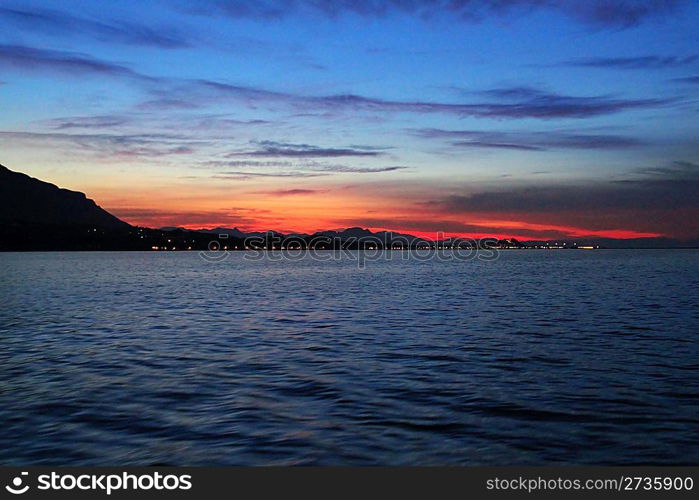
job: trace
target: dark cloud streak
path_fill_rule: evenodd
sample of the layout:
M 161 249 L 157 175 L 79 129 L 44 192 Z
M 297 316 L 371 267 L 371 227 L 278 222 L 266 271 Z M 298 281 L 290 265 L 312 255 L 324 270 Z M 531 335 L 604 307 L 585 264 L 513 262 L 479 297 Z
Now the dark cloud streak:
M 118 127 L 132 122 L 130 117 L 119 115 L 96 115 L 92 116 L 85 116 L 63 117 L 42 121 L 42 123 L 57 130 L 74 129 L 96 129 Z
M 507 149 L 527 151 L 543 151 L 553 149 L 626 149 L 641 146 L 644 142 L 635 138 L 616 135 L 563 131 L 556 130 L 543 132 L 484 131 L 468 130 L 450 130 L 425 128 L 411 131 L 416 135 L 430 139 L 459 139 L 449 143 L 453 146 L 466 148 Z
M 672 81 L 682 83 L 695 84 L 699 84 L 699 75 L 694 75 L 696 76 L 692 76 L 677 78 Z
M 310 195 L 327 192 L 326 190 L 304 189 L 297 188 L 295 189 L 282 189 L 267 191 L 258 191 L 251 194 L 259 194 L 275 196 L 291 196 Z
M 323 176 L 328 174 L 323 173 L 301 172 L 287 172 L 267 173 L 243 171 L 228 171 L 210 176 L 214 179 L 229 180 L 246 180 L 250 178 L 260 177 L 263 178 L 306 178 Z
M 680 67 L 691 64 L 699 59 L 697 55 L 683 57 L 673 56 L 651 56 L 629 57 L 613 57 L 609 58 L 603 57 L 578 59 L 565 62 L 561 65 L 568 66 L 619 69 L 638 69 L 642 70 L 653 69 L 660 69 Z
M 629 28 L 652 18 L 675 13 L 687 0 L 507 0 L 384 0 L 313 0 L 288 2 L 283 0 L 270 0 L 262 2 L 250 2 L 246 0 L 210 0 L 189 3 L 190 10 L 199 14 L 214 15 L 223 15 L 233 18 L 248 18 L 265 21 L 274 20 L 296 15 L 314 15 L 334 19 L 347 14 L 380 19 L 395 14 L 407 15 L 428 21 L 435 18 L 451 17 L 467 23 L 479 22 L 491 16 L 504 17 L 521 16 L 533 11 L 542 10 L 557 12 L 593 27 L 612 28 Z
M 323 148 L 307 144 L 298 144 L 284 143 L 273 141 L 257 141 L 258 149 L 243 151 L 237 151 L 229 153 L 226 157 L 279 157 L 302 158 L 321 158 L 344 157 L 374 157 L 383 154 L 378 151 L 353 148 Z
M 124 65 L 98 59 L 79 53 L 37 48 L 15 45 L 0 44 L 0 66 L 7 66 L 22 70 L 47 71 L 63 73 L 71 76 L 96 75 L 133 79 L 144 81 L 154 81 L 154 79 L 138 73 Z
M 55 132 L 44 133 L 38 132 L 0 131 L 0 140 L 22 141 L 37 147 L 44 147 L 48 144 L 57 144 L 69 152 L 90 152 L 102 157 L 112 158 L 119 157 L 143 157 L 154 158 L 175 155 L 185 155 L 193 153 L 200 146 L 209 142 L 180 135 L 156 134 L 123 134 L 101 133 L 77 133 Z
M 363 174 L 390 172 L 406 169 L 408 167 L 402 166 L 362 167 L 334 164 L 329 164 L 314 162 L 278 162 L 274 161 L 270 162 L 248 161 L 243 160 L 223 161 L 212 160 L 203 165 L 209 168 L 249 168 L 282 167 L 288 170 L 286 172 L 276 173 L 269 173 L 244 171 L 224 172 L 225 175 L 246 175 L 264 177 L 282 177 L 293 176 L 298 173 L 302 177 L 307 176 L 328 175 L 338 173 Z
M 699 209 L 699 198 L 695 197 L 699 189 L 699 165 L 691 162 L 677 161 L 666 167 L 647 169 L 639 169 L 624 178 L 614 180 L 572 184 L 558 184 L 509 187 L 497 190 L 478 192 L 467 195 L 451 195 L 440 202 L 445 209 L 452 212 L 499 212 L 506 213 L 514 211 L 530 212 L 585 211 L 621 210 L 676 209 L 686 208 Z
M 352 111 L 385 113 L 450 114 L 465 117 L 520 119 L 525 118 L 547 119 L 566 118 L 585 118 L 616 113 L 628 110 L 653 108 L 672 103 L 673 99 L 663 98 L 629 99 L 611 96 L 570 96 L 524 87 L 490 89 L 478 94 L 489 99 L 466 103 L 452 103 L 421 101 L 398 101 L 351 94 L 340 94 L 324 96 L 306 96 L 206 80 L 194 80 L 164 91 L 158 90 L 159 98 L 187 103 L 195 102 L 204 105 L 220 104 L 229 98 L 250 105 L 269 104 L 276 103 L 294 108 L 321 110 L 336 112 Z
M 55 10 L 41 9 L 22 9 L 0 8 L 0 19 L 12 24 L 24 31 L 28 30 L 55 35 L 66 36 L 87 35 L 102 41 L 141 46 L 149 46 L 164 49 L 182 48 L 189 47 L 190 43 L 184 35 L 172 29 L 163 27 L 155 28 L 136 23 L 112 20 L 105 22 L 91 20 Z

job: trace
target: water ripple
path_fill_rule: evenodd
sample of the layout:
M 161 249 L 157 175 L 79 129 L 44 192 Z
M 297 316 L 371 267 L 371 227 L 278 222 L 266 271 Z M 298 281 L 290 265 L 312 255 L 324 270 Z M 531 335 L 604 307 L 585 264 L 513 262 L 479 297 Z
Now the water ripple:
M 149 465 L 530 464 L 680 464 L 698 462 L 699 388 L 699 251 L 567 251 L 563 252 L 503 252 L 498 262 L 370 261 L 362 272 L 350 261 L 249 262 L 236 253 L 223 263 L 205 263 L 193 253 L 0 253 L 0 415 L 2 419 L 0 464 Z

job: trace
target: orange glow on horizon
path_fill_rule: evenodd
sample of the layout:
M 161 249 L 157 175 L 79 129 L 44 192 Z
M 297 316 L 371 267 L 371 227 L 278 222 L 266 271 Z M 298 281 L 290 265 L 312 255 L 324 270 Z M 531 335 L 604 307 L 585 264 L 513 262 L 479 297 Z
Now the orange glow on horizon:
M 219 183 L 200 185 L 174 183 L 156 190 L 151 186 L 129 191 L 122 187 L 96 187 L 89 192 L 100 199 L 100 204 L 116 216 L 133 225 L 156 228 L 172 226 L 190 229 L 237 228 L 244 232 L 273 230 L 285 234 L 293 233 L 312 234 L 319 231 L 361 227 L 375 231 L 392 231 L 429 239 L 456 237 L 478 239 L 487 237 L 540 240 L 599 238 L 627 239 L 661 237 L 663 233 L 624 227 L 588 229 L 584 225 L 560 224 L 541 221 L 551 215 L 538 213 L 504 214 L 487 213 L 469 214 L 455 214 L 410 202 L 411 196 L 377 192 L 376 187 L 369 185 L 356 189 L 344 189 L 336 186 L 304 184 L 304 189 L 292 189 L 287 185 L 281 192 L 298 194 L 280 195 L 267 185 L 253 184 L 227 184 L 223 186 Z M 565 215 L 555 218 L 565 221 Z
M 577 227 L 542 224 L 517 221 L 502 221 L 492 220 L 487 222 L 469 223 L 476 226 L 483 226 L 483 231 L 445 231 L 439 229 L 439 222 L 433 222 L 435 230 L 412 229 L 399 223 L 394 226 L 376 226 L 361 224 L 361 217 L 356 217 L 360 222 L 352 224 L 337 225 L 336 219 L 330 218 L 325 214 L 316 218 L 308 215 L 296 218 L 268 213 L 264 215 L 259 223 L 231 223 L 230 218 L 211 218 L 203 221 L 178 223 L 169 216 L 164 218 L 156 214 L 149 217 L 136 217 L 124 216 L 120 218 L 133 225 L 155 228 L 173 226 L 191 230 L 208 229 L 219 227 L 231 228 L 235 227 L 244 232 L 256 232 L 272 230 L 287 234 L 291 233 L 308 234 L 326 230 L 340 230 L 349 227 L 362 227 L 373 232 L 386 231 L 408 234 L 418 237 L 433 240 L 444 238 L 459 238 L 478 239 L 492 237 L 500 239 L 513 238 L 520 240 L 542 240 L 566 238 L 600 238 L 625 239 L 663 237 L 663 233 L 646 232 L 617 228 L 605 230 L 593 230 Z M 416 218 L 415 221 L 428 226 L 429 220 Z M 537 230 L 541 235 L 527 234 L 525 230 Z M 342 220 L 351 221 L 352 217 L 343 214 Z M 120 209 L 113 209 L 114 214 L 119 216 Z

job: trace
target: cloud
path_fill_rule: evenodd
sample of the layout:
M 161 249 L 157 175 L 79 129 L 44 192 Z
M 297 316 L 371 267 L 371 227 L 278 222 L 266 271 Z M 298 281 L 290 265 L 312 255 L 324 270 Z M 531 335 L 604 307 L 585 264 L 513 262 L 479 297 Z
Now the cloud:
M 675 13 L 683 6 L 688 4 L 688 0 L 589 0 L 582 2 L 578 0 L 564 0 L 559 2 L 553 2 L 563 10 L 584 22 L 600 27 L 627 28 L 636 26 L 649 19 Z
M 159 148 L 151 147 L 145 147 L 125 149 L 116 151 L 110 155 L 113 157 L 118 157 L 122 158 L 133 157 L 160 157 L 174 155 L 189 155 L 195 153 L 195 149 L 189 146 L 173 146 L 169 147 L 163 147 Z
M 328 111 L 336 113 L 346 112 L 440 114 L 450 114 L 462 117 L 497 118 L 517 119 L 522 118 L 551 119 L 560 118 L 586 118 L 637 109 L 655 108 L 671 103 L 674 99 L 662 98 L 630 99 L 606 95 L 588 96 L 570 96 L 527 87 L 496 88 L 476 93 L 481 99 L 463 103 L 434 102 L 417 100 L 405 101 L 369 97 L 353 94 L 340 94 L 321 96 L 300 95 L 206 80 L 178 81 L 168 88 L 156 88 L 154 99 L 144 102 L 143 106 L 157 106 L 164 102 L 166 106 L 181 103 L 186 106 L 206 106 L 217 105 L 232 100 L 255 108 L 262 104 L 271 105 L 275 104 L 296 109 L 308 109 Z
M 329 174 L 304 172 L 286 172 L 268 173 L 241 171 L 228 171 L 210 176 L 214 179 L 225 180 L 247 180 L 251 178 L 261 177 L 264 178 L 306 178 L 323 176 Z
M 699 75 L 694 75 L 696 76 L 692 76 L 677 78 L 673 79 L 673 81 L 681 83 L 695 84 L 699 84 Z
M 280 157 L 303 158 L 353 157 L 372 157 L 384 154 L 378 151 L 353 148 L 324 148 L 307 144 L 295 144 L 272 141 L 259 141 L 254 143 L 259 147 L 257 149 L 242 151 L 235 151 L 228 154 L 227 157 Z
M 88 153 L 99 159 L 130 158 L 155 158 L 193 155 L 204 148 L 221 147 L 229 141 L 226 137 L 200 138 L 196 135 L 173 133 L 118 133 L 91 131 L 91 128 L 110 127 L 122 123 L 118 115 L 59 118 L 43 122 L 57 131 L 49 132 L 33 132 L 0 130 L 0 143 L 17 144 L 21 143 L 36 148 L 56 148 L 65 154 Z M 259 140 L 260 147 L 281 148 L 285 154 L 269 154 L 282 159 L 246 159 L 242 153 L 239 159 L 198 161 L 200 167 L 219 169 L 235 169 L 235 173 L 221 178 L 229 179 L 233 176 L 258 177 L 305 177 L 345 173 L 365 174 L 397 171 L 408 167 L 396 165 L 370 167 L 336 164 L 314 161 L 313 158 L 339 157 L 375 157 L 379 152 L 367 150 L 339 148 L 318 148 L 308 145 L 292 145 Z M 247 169 L 278 168 L 281 172 L 252 172 Z M 253 154 L 252 157 L 266 157 L 266 154 Z
M 457 139 L 449 143 L 453 146 L 463 148 L 504 149 L 527 151 L 543 151 L 551 149 L 626 149 L 641 146 L 645 142 L 631 137 L 606 134 L 595 134 L 557 130 L 542 132 L 488 131 L 464 130 L 450 130 L 430 128 L 424 128 L 411 131 L 421 137 L 432 139 Z
M 185 130 L 190 134 L 194 135 L 198 132 L 207 132 L 199 135 L 209 138 L 216 137 L 220 138 L 226 132 L 232 130 L 238 130 L 242 127 L 253 127 L 266 125 L 280 122 L 273 122 L 255 119 L 243 120 L 218 116 L 185 113 L 181 113 L 175 116 L 171 115 L 163 116 L 152 113 L 125 112 L 121 114 L 111 114 L 58 117 L 35 122 L 55 130 L 84 129 L 113 129 L 128 125 L 153 126 L 163 130 L 171 130 L 176 131 Z
M 205 163 L 208 166 L 219 166 L 237 168 L 249 168 L 272 167 L 288 167 L 293 166 L 293 163 L 289 161 L 269 161 L 247 160 L 240 160 L 218 161 L 213 160 Z
M 208 143 L 208 141 L 192 139 L 185 136 L 174 134 L 128 134 L 51 132 L 47 133 L 33 132 L 0 131 L 0 141 L 9 140 L 15 143 L 21 141 L 36 147 L 43 147 L 59 145 L 69 152 L 90 152 L 106 158 L 131 157 L 145 157 L 149 158 L 162 157 L 173 155 L 187 155 L 195 152 L 198 147 Z
M 408 168 L 403 166 L 363 167 L 321 163 L 312 161 L 308 162 L 286 162 L 230 161 L 211 160 L 202 164 L 209 168 L 249 168 L 254 169 L 266 167 L 284 167 L 286 170 L 275 172 L 263 172 L 251 170 L 239 170 L 216 173 L 213 178 L 228 180 L 245 180 L 256 177 L 297 177 L 302 178 L 323 176 L 340 173 L 353 174 L 367 174 L 397 171 Z
M 0 67 L 7 66 L 23 70 L 48 71 L 71 75 L 97 75 L 128 79 L 146 86 L 151 98 L 141 103 L 140 107 L 147 110 L 192 109 L 233 101 L 255 107 L 262 105 L 279 105 L 295 109 L 312 110 L 391 113 L 448 114 L 486 118 L 529 118 L 544 119 L 567 118 L 586 118 L 637 109 L 655 108 L 671 103 L 674 99 L 631 99 L 605 95 L 591 96 L 569 96 L 526 87 L 498 88 L 478 93 L 491 100 L 462 103 L 453 103 L 421 101 L 402 101 L 368 97 L 354 94 L 341 94 L 322 96 L 301 95 L 202 79 L 157 78 L 139 73 L 124 65 L 96 59 L 84 54 L 12 45 L 0 45 Z M 263 156 L 352 156 L 378 156 L 380 152 L 351 149 L 327 150 L 320 148 L 295 148 L 291 145 L 261 144 L 262 148 L 248 153 Z
M 164 49 L 168 49 L 189 47 L 190 43 L 183 34 L 174 29 L 161 27 L 155 28 L 140 24 L 130 22 L 111 20 L 107 22 L 95 21 L 67 13 L 54 10 L 21 8 L 13 9 L 0 7 L 0 20 L 12 24 L 23 31 L 33 31 L 52 35 L 67 36 L 86 35 L 101 41 L 141 46 L 149 46 Z
M 527 151 L 540 151 L 545 149 L 537 146 L 531 146 L 519 144 L 498 142 L 490 142 L 475 140 L 471 141 L 463 141 L 453 142 L 452 145 L 460 147 L 495 149 L 503 149 Z
M 423 211 L 444 216 L 475 216 L 502 219 L 537 220 L 543 223 L 582 227 L 592 230 L 602 230 L 624 228 L 635 231 L 669 234 L 685 237 L 699 237 L 699 198 L 695 197 L 699 189 L 699 164 L 683 161 L 677 161 L 658 168 L 640 168 L 621 177 L 587 182 L 542 182 L 535 184 L 505 184 L 501 187 L 464 194 L 452 194 L 443 198 L 422 203 Z
M 219 130 L 229 128 L 248 127 L 274 124 L 278 124 L 281 122 L 273 122 L 268 120 L 254 119 L 245 120 L 230 118 L 220 115 L 214 116 L 210 115 L 206 116 L 197 116 L 192 118 L 193 123 L 189 126 L 202 130 Z
M 628 28 L 653 18 L 674 13 L 687 1 L 683 0 L 576 0 L 415 0 L 408 1 L 400 0 L 300 0 L 292 2 L 280 0 L 269 0 L 262 2 L 251 2 L 244 0 L 210 0 L 203 2 L 189 2 L 190 10 L 199 14 L 222 15 L 234 18 L 248 18 L 270 21 L 296 15 L 312 15 L 334 19 L 348 14 L 369 18 L 383 18 L 397 14 L 406 15 L 427 21 L 436 18 L 453 18 L 466 23 L 479 22 L 491 16 L 504 17 L 522 16 L 529 12 L 545 10 L 559 13 L 591 26 L 609 28 Z
M 660 69 L 686 66 L 696 61 L 699 56 L 695 55 L 683 57 L 673 56 L 650 56 L 628 57 L 608 57 L 584 58 L 572 60 L 562 63 L 562 65 L 569 66 L 620 69 Z
M 325 190 L 303 189 L 277 189 L 279 190 L 263 191 L 259 191 L 252 194 L 260 194 L 276 196 L 288 196 L 309 195 L 328 192 Z
M 107 128 L 116 127 L 130 123 L 133 121 L 130 117 L 119 115 L 95 115 L 93 116 L 83 116 L 61 117 L 42 121 L 42 124 L 54 129 L 60 130 L 69 129 L 78 129 Z
M 500 99 L 496 102 L 470 105 L 474 116 L 497 118 L 582 118 L 615 113 L 627 110 L 659 106 L 671 103 L 673 99 L 627 99 L 608 95 L 586 96 L 569 96 L 531 87 L 521 86 L 488 89 L 477 93 L 487 97 Z
M 72 38 L 88 39 L 111 44 L 119 44 L 158 49 L 184 49 L 197 46 L 222 50 L 228 52 L 240 52 L 259 57 L 271 58 L 289 62 L 316 70 L 326 69 L 309 57 L 296 45 L 288 46 L 243 36 L 233 36 L 228 33 L 226 37 L 196 32 L 180 20 L 176 23 L 153 25 L 147 25 L 143 23 L 116 19 L 110 13 L 100 20 L 81 16 L 73 12 L 27 7 L 14 8 L 0 7 L 0 23 L 6 29 L 14 28 L 21 33 L 37 33 L 43 36 L 51 36 L 62 41 Z
M 672 161 L 668 166 L 650 167 L 636 169 L 634 173 L 644 176 L 645 180 L 678 180 L 699 181 L 699 163 L 687 161 Z M 638 182 L 637 180 L 629 179 L 620 182 Z
M 394 101 L 368 98 L 354 95 L 332 96 L 314 99 L 320 104 L 342 108 L 362 109 L 369 111 L 386 111 L 420 113 L 444 113 L 485 118 L 536 118 L 540 119 L 563 118 L 582 118 L 615 113 L 627 110 L 659 106 L 671 101 L 667 99 L 626 99 L 607 96 L 573 97 L 551 93 L 538 92 L 534 95 L 525 96 L 521 95 L 514 99 L 501 91 L 492 91 L 492 95 L 496 95 L 502 99 L 496 102 L 454 103 L 443 103 L 415 101 Z
M 406 169 L 409 167 L 401 166 L 369 167 L 354 167 L 342 165 L 328 165 L 324 166 L 311 166 L 316 170 L 327 172 L 344 173 L 374 173 L 389 172 Z
M 443 200 L 444 206 L 448 209 L 459 212 L 474 211 L 501 212 L 522 211 L 531 212 L 570 211 L 596 211 L 614 209 L 638 210 L 642 209 L 699 208 L 699 201 L 693 193 L 699 192 L 699 177 L 677 178 L 674 174 L 633 178 L 604 182 L 527 186 L 475 193 L 468 195 L 452 195 Z
M 140 110 L 147 111 L 159 111 L 178 110 L 197 109 L 202 107 L 201 103 L 183 98 L 174 98 L 160 97 L 158 98 L 152 99 L 142 102 L 137 106 Z
M 73 76 L 82 75 L 94 75 L 119 77 L 146 81 L 151 79 L 132 70 L 124 65 L 96 59 L 84 54 L 47 49 L 42 49 L 16 45 L 0 44 L 0 67 L 4 66 L 24 70 L 57 72 Z
M 155 209 L 142 207 L 105 207 L 109 212 L 132 224 L 148 227 L 165 227 L 169 226 L 184 227 L 200 227 L 204 226 L 217 227 L 230 227 L 252 225 L 258 224 L 260 220 L 241 210 L 234 209 L 226 210 L 227 209 L 204 211 L 189 210 L 185 211 Z

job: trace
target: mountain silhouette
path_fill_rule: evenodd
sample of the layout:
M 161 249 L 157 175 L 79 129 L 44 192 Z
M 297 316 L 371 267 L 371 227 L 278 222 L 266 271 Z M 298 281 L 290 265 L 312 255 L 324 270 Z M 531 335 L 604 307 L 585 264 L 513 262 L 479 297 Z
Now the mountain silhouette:
M 0 164 L 0 223 L 5 224 L 68 226 L 83 225 L 98 228 L 126 228 L 131 226 L 100 207 L 83 193 L 60 188 L 52 184 L 31 177 L 22 173 L 12 171 Z
M 225 234 L 230 237 L 237 238 L 245 238 L 247 234 L 243 232 L 236 227 L 232 228 L 226 228 L 218 227 L 213 229 L 200 229 L 199 232 L 214 234 Z

